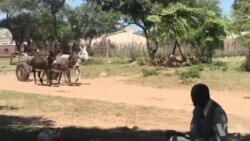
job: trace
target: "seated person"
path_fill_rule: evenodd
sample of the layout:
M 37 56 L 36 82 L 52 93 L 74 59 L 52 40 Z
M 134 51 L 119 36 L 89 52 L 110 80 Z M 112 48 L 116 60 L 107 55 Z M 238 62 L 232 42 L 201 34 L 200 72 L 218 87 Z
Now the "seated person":
M 172 136 L 169 141 L 226 141 L 227 139 L 228 134 L 227 127 L 227 116 L 225 112 L 220 105 L 210 98 L 210 95 L 209 90 L 207 86 L 203 84 L 198 84 L 194 86 L 193 87 L 191 91 L 191 96 L 194 107 L 192 120 L 191 121 L 190 131 L 184 136 Z

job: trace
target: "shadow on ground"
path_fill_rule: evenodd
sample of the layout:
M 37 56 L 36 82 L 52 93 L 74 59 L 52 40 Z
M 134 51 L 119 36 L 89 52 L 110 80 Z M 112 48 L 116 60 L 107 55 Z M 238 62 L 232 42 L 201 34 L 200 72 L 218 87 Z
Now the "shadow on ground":
M 63 141 L 168 141 L 169 136 L 176 134 L 176 132 L 163 130 L 152 130 L 144 131 L 146 130 L 131 129 L 124 127 L 119 127 L 110 129 L 90 128 L 65 127 L 65 128 L 58 129 L 62 131 L 64 139 Z M 37 141 L 37 137 L 40 132 L 44 129 L 53 127 L 54 122 L 50 120 L 39 117 L 26 117 L 6 116 L 0 115 L 0 141 Z M 241 141 L 245 141 L 249 140 L 250 136 L 249 134 L 246 139 L 241 139 Z

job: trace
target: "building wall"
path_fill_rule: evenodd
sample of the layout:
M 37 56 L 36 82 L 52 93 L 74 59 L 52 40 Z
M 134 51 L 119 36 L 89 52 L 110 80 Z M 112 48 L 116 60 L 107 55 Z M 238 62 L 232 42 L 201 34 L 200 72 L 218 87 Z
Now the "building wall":
M 139 44 L 143 46 L 146 46 L 146 38 L 142 36 L 134 34 L 132 31 L 125 31 L 127 32 L 123 32 L 118 34 L 111 35 L 107 37 L 105 37 L 111 41 L 111 43 L 112 43 L 119 46 L 120 44 L 120 46 L 130 44 Z
M 0 58 L 6 57 L 10 57 L 12 53 L 15 53 L 16 49 L 15 45 L 0 45 Z
M 146 38 L 144 37 L 133 33 L 133 30 L 129 29 L 124 29 L 126 30 L 116 32 L 106 36 L 107 35 L 100 36 L 102 37 L 94 38 L 92 41 L 91 45 L 94 46 L 99 44 L 103 44 L 103 42 L 105 42 L 104 44 L 108 44 L 109 42 L 117 47 L 121 47 L 133 45 L 139 45 L 141 47 L 146 47 Z M 85 43 L 85 41 L 83 40 L 80 41 L 83 43 Z

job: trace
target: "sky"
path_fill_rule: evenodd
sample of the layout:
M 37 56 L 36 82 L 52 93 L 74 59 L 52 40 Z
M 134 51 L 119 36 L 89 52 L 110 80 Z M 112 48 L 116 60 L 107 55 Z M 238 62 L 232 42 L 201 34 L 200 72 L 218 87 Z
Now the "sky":
M 235 0 L 220 0 L 220 6 L 223 10 L 223 14 L 229 16 L 230 16 L 231 11 L 231 7 L 234 1 Z M 82 4 L 83 0 L 66 0 L 66 4 L 67 2 L 70 6 L 74 7 L 78 6 Z
M 229 17 L 230 17 L 231 11 L 231 7 L 234 1 L 235 0 L 220 0 L 220 7 L 222 8 L 223 14 Z M 66 3 L 70 5 L 70 6 L 74 8 L 74 7 L 79 6 L 83 3 L 83 0 L 66 0 Z M 133 25 L 131 27 L 136 31 L 140 30 L 139 29 L 139 28 Z M 5 16 L 5 14 L 0 13 L 0 19 L 4 18 Z

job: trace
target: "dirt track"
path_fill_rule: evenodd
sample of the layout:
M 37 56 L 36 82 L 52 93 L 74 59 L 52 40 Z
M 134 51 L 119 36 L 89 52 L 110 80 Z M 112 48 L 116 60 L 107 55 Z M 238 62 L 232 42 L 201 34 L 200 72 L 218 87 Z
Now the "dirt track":
M 151 106 L 159 108 L 163 108 L 177 110 L 182 110 L 187 111 L 191 113 L 193 108 L 190 97 L 190 89 L 159 89 L 147 87 L 141 87 L 134 85 L 130 85 L 123 82 L 130 78 L 120 77 L 103 78 L 93 79 L 82 79 L 80 84 L 77 86 L 68 86 L 64 84 L 57 86 L 53 86 L 49 87 L 47 86 L 35 85 L 33 81 L 25 82 L 21 82 L 17 80 L 14 73 L 10 73 L 6 74 L 0 74 L 0 90 L 7 90 L 37 94 L 57 96 L 67 97 L 69 98 L 86 99 L 103 101 L 113 103 L 123 103 L 131 105 Z M 238 92 L 223 92 L 215 91 L 211 90 L 211 97 L 217 101 L 221 104 L 228 114 L 230 114 L 229 119 L 231 121 L 230 117 L 236 117 L 236 124 L 240 124 L 244 126 L 244 132 L 250 133 L 250 126 L 248 126 L 250 117 L 250 111 L 246 108 L 250 107 L 250 99 L 247 98 L 250 94 L 246 93 Z M 96 125 L 103 127 L 110 126 L 114 127 L 112 123 L 98 123 L 104 121 L 97 121 Z M 172 127 L 178 130 L 182 130 L 188 128 L 179 127 Z M 84 122 L 83 123 L 86 127 L 89 123 Z M 229 129 L 233 131 L 238 130 L 233 128 Z M 190 117 L 181 117 L 186 119 Z M 167 121 L 168 123 L 172 121 Z
M 52 87 L 43 86 L 39 85 L 35 85 L 33 81 L 27 82 L 21 82 L 17 81 L 15 75 L 11 73 L 12 74 L 0 74 L 0 89 L 5 90 L 24 92 L 65 97 L 83 99 L 90 99 L 104 101 L 114 103 L 122 103 L 134 105 L 151 106 L 162 108 L 182 110 L 191 111 L 193 107 L 190 100 L 190 89 L 158 89 L 154 88 L 142 87 L 131 85 L 124 84 L 123 81 L 127 79 L 122 77 L 109 78 L 87 79 L 82 79 L 81 81 L 82 83 L 78 86 L 72 86 L 62 85 L 59 87 L 52 86 Z M 250 107 L 250 100 L 245 98 L 250 96 L 250 94 L 244 93 L 223 92 L 215 91 L 211 90 L 212 98 L 219 102 L 229 114 L 232 114 L 244 118 L 250 119 L 250 111 L 245 107 Z

